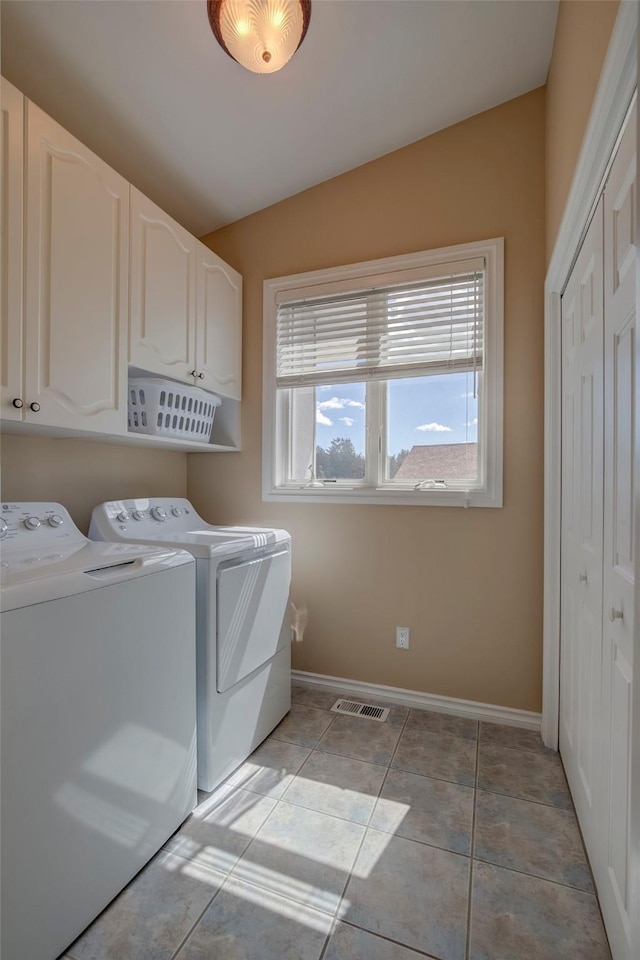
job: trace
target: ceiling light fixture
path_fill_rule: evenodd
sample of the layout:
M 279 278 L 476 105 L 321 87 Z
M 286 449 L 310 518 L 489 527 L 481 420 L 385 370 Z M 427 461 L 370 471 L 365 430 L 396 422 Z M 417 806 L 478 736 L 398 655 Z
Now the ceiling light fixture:
M 211 27 L 218 42 L 228 55 L 250 71 L 257 73 L 273 73 L 280 69 L 289 61 L 304 39 L 308 28 L 311 12 L 311 0 L 208 0 L 208 14 Z

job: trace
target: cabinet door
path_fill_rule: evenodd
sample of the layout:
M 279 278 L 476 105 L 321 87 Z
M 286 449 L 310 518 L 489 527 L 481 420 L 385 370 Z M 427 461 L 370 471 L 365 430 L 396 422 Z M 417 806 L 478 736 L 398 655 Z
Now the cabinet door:
M 203 244 L 198 242 L 198 290 L 197 309 L 196 366 L 198 373 L 205 374 L 197 383 L 204 388 L 237 400 L 241 400 L 242 330 L 242 277 Z
M 13 402 L 23 402 L 22 382 L 23 298 L 23 188 L 24 130 L 24 96 L 2 77 L 1 82 L 2 143 L 1 228 L 2 259 L 1 280 L 1 334 L 0 351 L 1 415 L 3 419 L 22 420 L 22 411 Z
M 129 360 L 131 364 L 162 376 L 167 376 L 194 383 L 191 374 L 195 367 L 195 313 L 196 239 L 158 207 L 132 187 L 131 234 L 131 304 L 129 347 Z
M 27 102 L 27 160 L 25 419 L 40 424 L 116 434 L 126 432 L 126 324 L 128 308 L 128 242 L 129 186 L 127 182 L 32 103 Z

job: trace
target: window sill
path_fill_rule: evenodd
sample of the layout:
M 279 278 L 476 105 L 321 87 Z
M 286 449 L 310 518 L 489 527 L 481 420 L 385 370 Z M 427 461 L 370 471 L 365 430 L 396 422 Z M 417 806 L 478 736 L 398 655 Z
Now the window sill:
M 284 486 L 269 489 L 263 492 L 263 502 L 299 502 L 376 504 L 387 505 L 412 505 L 450 507 L 483 507 L 502 508 L 502 496 L 486 490 L 461 491 L 457 490 L 437 490 L 431 489 L 418 491 L 414 489 L 394 490 L 387 488 L 359 487 L 306 487 Z

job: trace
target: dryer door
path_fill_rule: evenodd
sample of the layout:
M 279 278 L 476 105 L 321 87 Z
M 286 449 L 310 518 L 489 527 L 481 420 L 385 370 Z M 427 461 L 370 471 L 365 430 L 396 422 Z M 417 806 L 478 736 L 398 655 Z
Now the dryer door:
M 219 564 L 217 575 L 217 691 L 223 693 L 268 661 L 284 643 L 290 642 L 288 631 L 283 628 L 288 603 L 291 575 L 291 561 L 289 548 L 248 560 L 230 560 Z

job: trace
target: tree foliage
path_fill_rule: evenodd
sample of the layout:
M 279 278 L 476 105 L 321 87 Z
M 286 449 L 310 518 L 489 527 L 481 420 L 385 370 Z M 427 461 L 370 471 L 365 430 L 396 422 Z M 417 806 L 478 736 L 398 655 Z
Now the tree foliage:
M 409 449 L 403 447 L 397 454 L 389 455 L 388 460 L 388 473 L 389 479 L 393 479 L 401 465 L 409 453 Z
M 321 479 L 363 479 L 365 475 L 365 456 L 357 453 L 350 438 L 333 438 L 327 450 L 319 445 L 316 448 L 316 478 Z M 389 479 L 393 479 L 402 463 L 409 453 L 409 449 L 403 448 L 396 454 L 389 455 L 388 459 Z
M 352 441 L 348 438 L 334 438 L 331 442 L 329 448 L 325 449 L 318 445 L 316 449 L 316 476 L 320 479 L 363 479 L 365 475 L 365 459 L 363 455 L 356 452 Z

